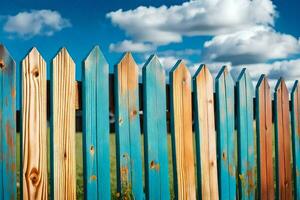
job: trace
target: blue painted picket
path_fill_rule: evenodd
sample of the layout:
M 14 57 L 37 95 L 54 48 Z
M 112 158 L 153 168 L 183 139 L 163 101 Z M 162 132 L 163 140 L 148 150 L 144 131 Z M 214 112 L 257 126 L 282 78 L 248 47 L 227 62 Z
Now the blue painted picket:
M 243 69 L 239 76 L 236 84 L 237 104 L 237 127 L 238 135 L 237 133 L 238 143 L 238 165 L 239 195 L 239 199 L 254 199 L 255 197 L 256 180 L 255 169 L 256 165 L 255 160 L 255 148 L 254 144 L 255 138 L 254 139 L 253 120 L 253 103 L 254 91 L 253 84 L 251 78 L 246 69 Z
M 295 199 L 299 199 L 300 197 L 300 87 L 298 81 L 295 81 L 291 94 L 291 119 L 292 137 L 292 141 L 293 159 L 293 163 L 294 191 L 294 195 Z
M 16 191 L 17 193 L 16 182 L 16 118 L 16 65 L 14 61 L 5 47 L 0 43 L 0 152 L 1 156 L 0 163 L 0 199 L 17 199 Z
M 236 199 L 236 168 L 237 162 L 236 153 L 236 135 L 234 129 L 234 83 L 231 76 L 228 71 L 226 67 L 224 66 L 219 73 L 216 78 L 216 99 L 217 139 L 218 164 L 219 186 L 219 195 L 220 199 L 229 200 Z
M 132 198 L 140 200 L 144 198 L 143 187 L 142 169 L 141 138 L 140 128 L 139 109 L 138 79 L 138 67 L 135 62 L 130 53 L 126 53 L 119 63 L 115 67 L 115 91 L 116 131 L 117 176 L 117 183 L 118 193 L 121 198 Z
M 82 92 L 83 90 L 83 147 L 84 169 L 84 177 L 85 199 L 111 199 L 110 182 L 110 155 L 109 132 L 109 67 L 107 62 L 99 47 L 100 46 L 95 46 L 84 62 L 82 79 L 83 83 Z
M 143 68 L 143 88 L 144 122 L 144 137 L 145 165 L 145 175 L 146 197 L 153 200 L 162 199 L 166 200 L 170 199 L 168 166 L 167 125 L 166 123 L 166 97 L 165 76 L 165 72 L 156 55 L 152 55 L 145 64 Z

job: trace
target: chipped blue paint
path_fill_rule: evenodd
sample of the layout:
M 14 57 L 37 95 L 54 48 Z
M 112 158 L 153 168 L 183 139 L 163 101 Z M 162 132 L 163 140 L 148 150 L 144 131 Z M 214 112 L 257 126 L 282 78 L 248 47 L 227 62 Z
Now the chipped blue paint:
M 116 124 L 116 145 L 117 167 L 117 189 L 121 198 L 133 198 L 139 200 L 144 198 L 143 186 L 142 169 L 141 140 L 140 126 L 139 109 L 138 80 L 138 69 L 136 64 L 130 53 L 126 53 L 119 63 L 115 67 L 115 102 Z
M 255 171 L 256 166 L 255 161 L 254 142 L 253 117 L 253 103 L 254 91 L 253 84 L 251 78 L 246 69 L 243 69 L 239 76 L 238 80 L 236 84 L 237 100 L 237 126 L 238 136 L 237 134 L 238 141 L 238 161 L 239 199 L 254 199 L 255 197 L 256 180 Z
M 16 176 L 16 112 L 16 66 L 15 62 L 9 54 L 6 48 L 0 43 L 0 151 L 1 155 L 0 164 L 0 199 L 17 199 Z
M 226 67 L 223 67 L 216 78 L 216 99 L 217 139 L 218 164 L 219 186 L 219 195 L 221 200 L 229 200 L 236 199 L 236 136 L 234 130 L 234 83 Z
M 144 130 L 145 164 L 145 173 L 146 177 L 145 182 L 147 199 L 156 200 L 162 199 L 166 200 L 170 199 L 168 168 L 168 159 L 167 136 L 166 111 L 166 97 L 165 76 L 165 72 L 156 55 L 152 55 L 143 67 L 143 85 L 144 119 Z

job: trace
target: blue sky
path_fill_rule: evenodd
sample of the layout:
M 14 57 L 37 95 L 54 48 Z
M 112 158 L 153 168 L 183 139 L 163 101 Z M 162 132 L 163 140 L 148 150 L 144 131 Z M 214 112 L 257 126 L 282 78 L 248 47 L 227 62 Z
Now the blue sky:
M 184 59 L 192 74 L 201 63 L 206 63 L 214 75 L 224 64 L 228 65 L 234 77 L 238 74 L 242 67 L 247 67 L 255 82 L 261 73 L 269 75 L 271 85 L 274 85 L 277 79 L 282 76 L 287 80 L 289 88 L 295 79 L 300 78 L 300 28 L 299 24 L 300 14 L 300 2 L 296 0 L 226 0 L 162 1 L 113 0 L 109 1 L 84 0 L 73 0 L 72 2 L 53 0 L 46 1 L 2 0 L 0 11 L 0 40 L 8 49 L 18 65 L 34 45 L 40 52 L 48 64 L 48 66 L 60 47 L 66 47 L 77 65 L 76 78 L 81 80 L 81 63 L 93 46 L 99 44 L 111 67 L 118 61 L 124 51 L 132 51 L 137 63 L 140 67 L 152 53 L 157 53 L 163 65 L 168 72 L 178 59 Z

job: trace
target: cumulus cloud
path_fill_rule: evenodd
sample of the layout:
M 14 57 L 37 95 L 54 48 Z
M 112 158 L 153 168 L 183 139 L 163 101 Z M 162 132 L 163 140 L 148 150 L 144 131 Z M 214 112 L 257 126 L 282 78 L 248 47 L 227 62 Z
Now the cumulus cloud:
M 276 14 L 275 7 L 271 0 L 197 0 L 186 2 L 180 5 L 175 5 L 168 7 L 164 6 L 158 7 L 147 7 L 141 6 L 135 9 L 124 11 L 121 9 L 107 14 L 106 17 L 110 19 L 112 23 L 116 25 L 126 32 L 126 34 L 134 40 L 141 42 L 149 42 L 160 45 L 164 44 L 168 44 L 172 42 L 181 42 L 183 36 L 215 35 L 229 33 L 258 25 L 273 25 Z
M 109 49 L 112 52 L 124 52 L 128 51 L 135 52 L 146 52 L 153 51 L 155 48 L 156 47 L 150 44 L 141 43 L 137 42 L 134 42 L 130 40 L 125 40 L 119 43 L 113 44 L 115 43 L 110 44 Z
M 268 76 L 270 86 L 271 86 L 273 90 L 275 86 L 278 80 L 278 79 L 282 77 L 286 82 L 289 89 L 291 89 L 294 82 L 296 80 L 300 78 L 300 59 L 290 59 L 292 60 L 288 60 L 276 61 L 272 63 L 264 63 L 252 64 L 244 66 L 236 66 L 232 67 L 231 73 L 235 79 L 242 69 L 242 68 L 246 67 L 250 74 L 255 85 L 262 73 Z
M 17 36 L 29 38 L 38 35 L 43 35 L 50 36 L 59 31 L 63 29 L 72 26 L 69 20 L 62 17 L 59 12 L 50 10 L 33 10 L 29 12 L 21 12 L 13 16 L 8 16 L 5 24 L 4 25 L 4 31 L 9 33 L 19 35 Z
M 221 35 L 215 37 L 209 41 L 205 42 L 203 52 L 204 60 L 224 62 L 231 61 L 234 65 L 243 64 L 248 64 L 265 62 L 269 60 L 276 59 L 283 59 L 288 57 L 291 55 L 300 53 L 300 40 L 290 35 L 276 32 L 271 28 L 262 26 L 258 26 L 250 29 L 244 30 L 229 34 L 225 34 Z

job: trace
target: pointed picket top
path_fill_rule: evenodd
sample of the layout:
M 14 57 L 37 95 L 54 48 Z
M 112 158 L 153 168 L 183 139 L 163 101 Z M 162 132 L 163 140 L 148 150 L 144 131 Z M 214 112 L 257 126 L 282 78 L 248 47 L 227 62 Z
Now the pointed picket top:
M 99 46 L 97 44 L 90 52 L 89 54 L 84 61 L 85 63 L 84 67 L 87 68 L 95 66 L 98 66 L 100 61 L 101 62 L 102 62 L 100 67 L 105 66 L 107 65 L 108 67 L 108 63 Z M 94 65 L 90 66 L 90 62 L 94 62 Z
M 294 95 L 295 95 L 295 93 L 299 91 L 300 85 L 299 87 L 299 82 L 297 79 L 294 83 L 294 84 L 292 88 L 291 94 Z
M 156 54 L 154 54 L 150 56 L 144 65 L 143 69 L 147 71 L 150 68 L 156 68 L 163 69 L 163 67 L 160 62 Z
M 198 80 L 204 77 L 205 79 L 209 80 L 213 79 L 211 74 L 208 68 L 205 64 L 201 64 L 200 66 L 195 73 L 193 77 L 194 80 Z
M 284 93 L 288 93 L 288 90 L 285 82 L 283 78 L 281 77 L 280 77 L 276 84 L 275 89 L 275 93 L 277 93 L 281 91 L 286 92 Z
M 216 82 L 218 82 L 223 76 L 225 80 L 229 81 L 230 84 L 234 85 L 234 83 L 233 79 L 228 70 L 228 67 L 227 66 L 223 66 L 216 77 Z
M 240 83 L 245 81 L 248 88 L 248 89 L 252 90 L 250 91 L 252 96 L 254 95 L 254 87 L 252 81 L 252 79 L 247 69 L 245 68 L 244 67 L 238 77 L 237 82 L 237 84 L 241 84 Z
M 39 72 L 43 67 L 43 70 L 47 70 L 44 68 L 46 67 L 46 63 L 42 56 L 40 54 L 37 48 L 33 47 L 31 50 L 23 60 L 22 62 L 23 66 L 23 70 L 25 70 L 32 73 L 35 77 L 39 76 Z M 27 68 L 29 69 L 24 69 Z
M 5 67 L 9 66 L 10 67 L 15 67 L 16 64 L 14 60 L 11 56 L 9 52 L 3 44 L 0 44 L 0 74 L 5 68 Z
M 176 73 L 175 72 L 180 70 L 187 71 L 188 71 L 188 68 L 186 66 L 184 61 L 182 60 L 178 60 L 171 70 L 170 69 L 170 74 Z
M 257 90 L 261 90 L 265 88 L 266 89 L 270 90 L 270 86 L 268 82 L 268 79 L 265 74 L 262 74 L 259 79 L 257 83 L 256 88 Z
M 58 61 L 62 56 L 63 58 L 61 59 L 67 60 L 69 63 L 70 64 L 75 67 L 75 63 L 71 56 L 70 55 L 68 51 L 65 47 L 62 47 L 56 55 L 53 60 L 53 62 L 54 62 Z M 66 66 L 66 64 L 62 64 L 65 66 Z M 56 65 L 59 66 L 61 65 Z

